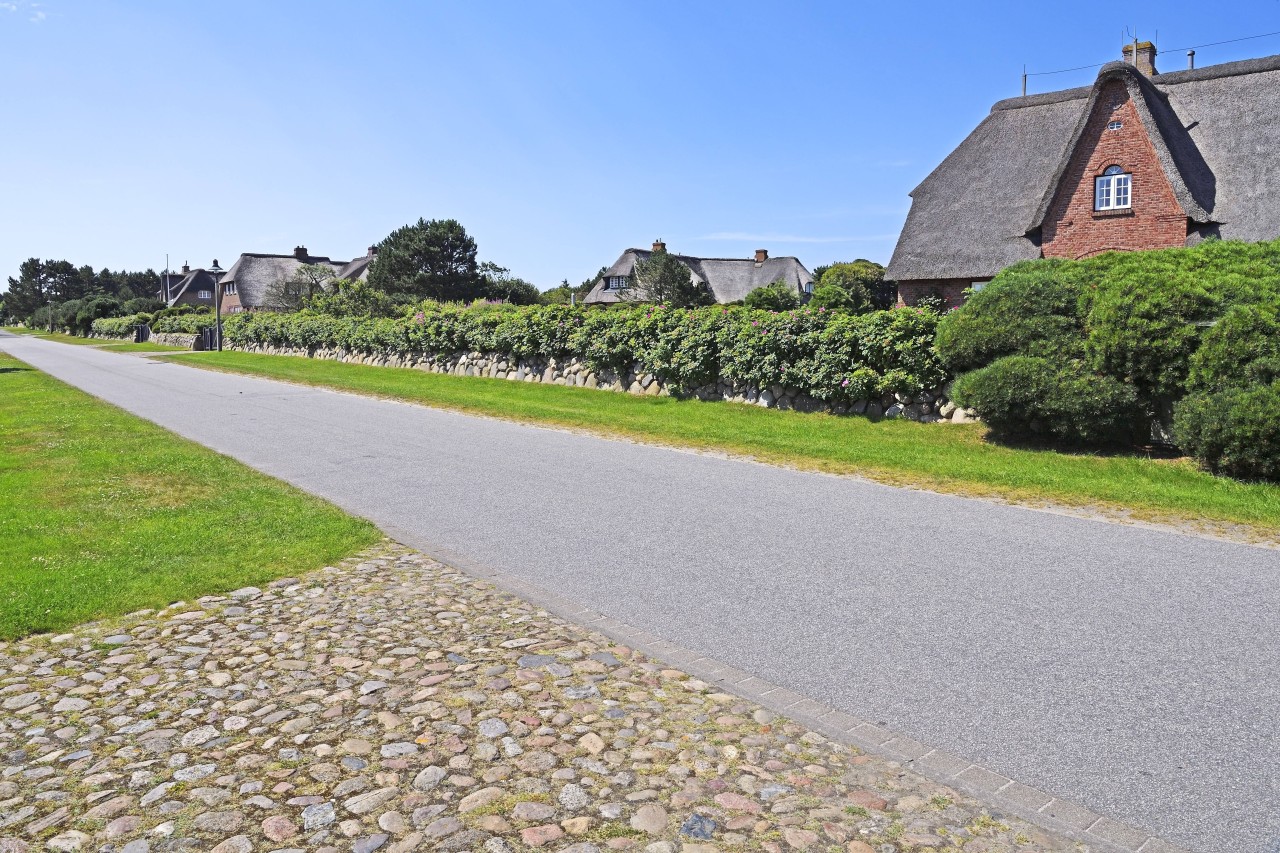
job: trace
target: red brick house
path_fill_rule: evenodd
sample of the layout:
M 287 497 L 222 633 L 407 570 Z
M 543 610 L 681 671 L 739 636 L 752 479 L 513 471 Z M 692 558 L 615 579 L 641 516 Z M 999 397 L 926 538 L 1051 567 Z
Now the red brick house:
M 1208 237 L 1252 241 L 1280 238 L 1280 55 L 1159 75 L 1155 68 L 1155 48 L 1148 42 L 1125 48 L 1125 61 L 1103 65 L 1093 86 L 999 101 L 982 124 L 911 193 L 913 203 L 885 276 L 898 281 L 899 303 L 908 304 L 933 292 L 958 305 L 966 288 L 982 284 L 1016 261 L 1042 257 L 1081 258 L 1112 250 L 1139 250 L 1192 245 Z

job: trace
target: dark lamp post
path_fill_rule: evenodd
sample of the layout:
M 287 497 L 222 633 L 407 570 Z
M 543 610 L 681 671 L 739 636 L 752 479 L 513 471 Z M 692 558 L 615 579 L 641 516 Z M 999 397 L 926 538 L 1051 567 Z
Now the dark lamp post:
M 207 271 L 214 279 L 214 286 L 213 291 L 215 307 L 215 327 L 216 350 L 222 352 L 222 333 L 220 309 L 222 285 L 218 277 L 224 270 L 220 267 L 215 259 L 210 267 Z

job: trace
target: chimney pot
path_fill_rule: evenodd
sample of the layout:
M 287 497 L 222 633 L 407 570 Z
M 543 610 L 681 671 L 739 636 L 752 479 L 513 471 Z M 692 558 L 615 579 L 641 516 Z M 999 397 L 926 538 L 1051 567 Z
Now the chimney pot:
M 762 263 L 768 259 L 768 251 L 765 249 L 755 249 L 755 262 L 758 264 Z
M 1195 51 L 1196 50 L 1192 49 L 1187 51 L 1188 70 L 1193 70 L 1195 67 Z
M 375 245 L 368 247 L 367 257 L 375 257 L 378 251 L 378 247 Z
M 660 239 L 654 241 L 652 245 L 652 252 L 666 252 L 666 244 Z
M 293 254 L 296 259 L 305 261 L 308 257 L 308 252 L 305 246 L 296 246 Z
M 1147 41 L 1135 44 L 1126 44 L 1123 49 L 1123 58 L 1125 62 L 1134 65 L 1137 70 L 1144 75 L 1149 77 L 1157 74 L 1155 62 L 1157 52 L 1154 43 Z

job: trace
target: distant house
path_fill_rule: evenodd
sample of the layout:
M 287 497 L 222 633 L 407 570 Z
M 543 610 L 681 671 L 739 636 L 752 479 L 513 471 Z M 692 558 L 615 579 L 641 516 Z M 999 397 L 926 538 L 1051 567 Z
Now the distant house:
M 756 250 L 754 258 L 741 259 L 703 258 L 676 254 L 672 256 L 688 267 L 695 282 L 704 283 L 711 291 L 718 303 L 740 302 L 752 290 L 781 280 L 792 286 L 802 298 L 812 292 L 813 276 L 798 259 L 791 257 L 769 258 L 767 250 Z M 658 241 L 653 243 L 651 250 L 628 249 L 597 280 L 582 302 L 588 305 L 610 304 L 626 300 L 632 285 L 632 275 L 637 261 L 646 260 L 655 252 L 666 251 L 665 243 Z
M 372 246 L 368 248 L 366 256 L 354 259 L 342 266 L 338 273 L 337 278 L 350 281 L 367 281 L 370 268 L 377 255 L 377 246 Z
M 933 292 L 958 305 L 964 289 L 987 281 L 1016 261 L 1042 257 L 1081 258 L 1112 250 L 1140 250 L 1192 245 L 1208 237 L 1259 242 L 1280 237 L 1280 55 L 1161 74 L 1155 70 L 1156 48 L 1148 42 L 1125 47 L 1124 61 L 1105 64 L 1091 86 L 999 101 L 976 129 L 911 194 L 912 206 L 885 275 L 898 282 L 899 301 L 908 304 Z
M 184 262 L 180 277 L 173 274 L 165 274 L 170 277 L 162 283 L 167 285 L 167 292 L 162 289 L 161 298 L 165 300 L 168 308 L 183 305 L 212 309 L 214 305 L 214 290 L 217 286 L 222 274 L 214 274 L 205 269 L 192 269 Z M 215 258 L 211 266 L 219 266 Z
M 300 266 L 317 264 L 331 267 L 336 277 L 345 268 L 351 266 L 346 262 L 334 261 L 324 256 L 312 256 L 304 246 L 297 246 L 291 255 L 244 253 L 234 262 L 221 278 L 223 313 L 237 313 L 241 311 L 266 308 L 265 298 L 272 286 L 291 279 Z

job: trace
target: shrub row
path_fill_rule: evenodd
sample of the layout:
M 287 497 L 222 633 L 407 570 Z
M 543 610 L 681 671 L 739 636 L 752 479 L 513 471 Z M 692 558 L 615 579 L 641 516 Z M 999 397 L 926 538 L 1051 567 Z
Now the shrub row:
M 460 352 L 495 352 L 525 359 L 579 357 L 594 369 L 624 374 L 635 366 L 662 379 L 674 391 L 690 392 L 722 380 L 739 387 L 786 386 L 830 402 L 856 402 L 889 393 L 914 394 L 941 386 L 948 376 L 933 346 L 938 316 L 925 310 L 899 309 L 854 315 L 809 308 L 777 312 L 718 306 L 690 309 L 641 306 L 602 311 L 566 306 L 503 306 L 466 308 L 429 304 L 398 318 L 341 317 L 305 311 L 292 314 L 248 313 L 227 318 L 224 325 L 227 343 L 306 349 L 338 349 L 356 353 L 442 356 Z
M 119 317 L 103 318 L 92 321 L 91 330 L 94 335 L 106 337 L 131 337 L 137 325 L 148 324 L 154 333 L 198 334 L 204 329 L 213 326 L 213 317 L 211 312 L 166 313 L 160 311 L 156 314 L 142 313 Z
M 1276 466 L 1263 460 L 1280 458 L 1280 407 L 1258 408 L 1273 398 L 1280 369 L 1280 241 L 1254 244 L 1208 241 L 1192 248 L 1108 254 L 1080 261 L 1034 260 L 1010 267 L 939 324 L 938 351 L 949 368 L 963 374 L 952 390 L 958 403 L 972 407 L 999 432 L 1016 437 L 1044 437 L 1091 446 L 1128 443 L 1142 438 L 1133 429 L 1134 420 L 1162 420 L 1179 445 L 1210 469 L 1243 477 L 1276 477 Z

